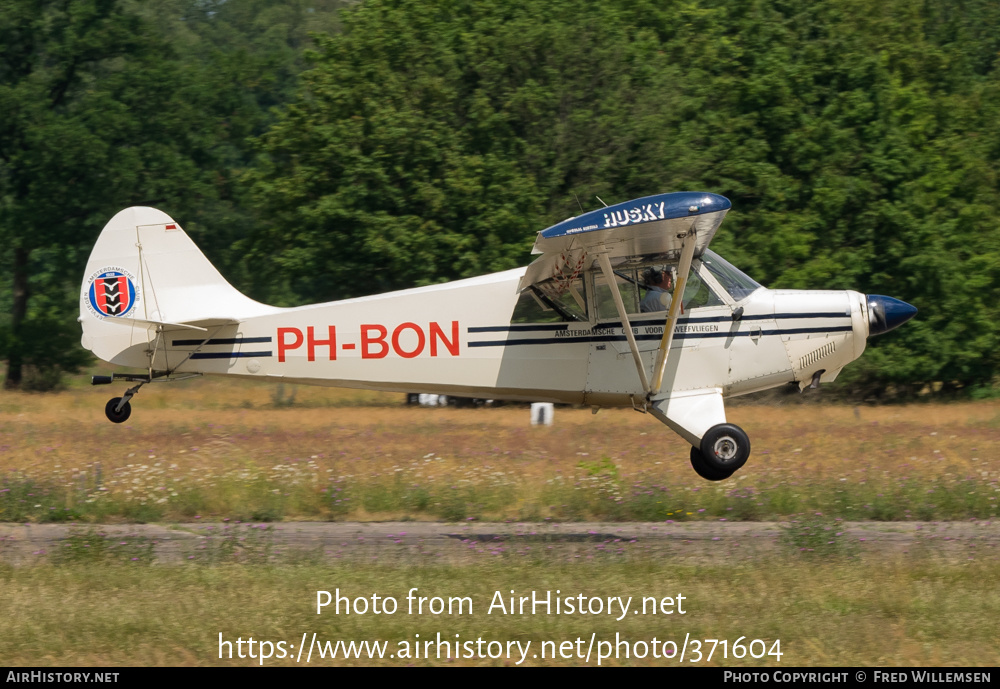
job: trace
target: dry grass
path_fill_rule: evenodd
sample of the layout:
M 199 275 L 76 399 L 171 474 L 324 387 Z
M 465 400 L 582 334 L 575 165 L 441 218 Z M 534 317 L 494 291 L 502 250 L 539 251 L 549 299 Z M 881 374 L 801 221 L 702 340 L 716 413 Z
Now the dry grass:
M 200 567 L 94 566 L 0 569 L 1 656 L 7 665 L 170 665 L 257 664 L 258 660 L 219 658 L 218 639 L 253 638 L 298 645 L 304 632 L 321 640 L 386 640 L 395 651 L 400 641 L 433 638 L 440 631 L 443 638 L 531 641 L 535 652 L 543 640 L 608 639 L 673 640 L 682 645 L 686 633 L 693 639 L 765 640 L 769 649 L 780 638 L 780 664 L 774 657 L 702 660 L 701 665 L 798 667 L 803 666 L 996 666 L 1000 661 L 996 642 L 1000 609 L 998 570 L 993 563 L 950 564 L 934 560 L 831 561 L 809 562 L 796 558 L 775 558 L 751 564 L 695 567 L 639 558 L 598 564 L 539 564 L 492 559 L 474 565 L 445 567 L 284 565 L 261 568 L 242 566 Z M 514 615 L 486 614 L 496 590 L 506 595 L 512 589 L 521 595 L 559 589 L 563 595 L 656 597 L 685 595 L 685 616 L 628 615 L 620 622 L 606 615 Z M 335 590 L 350 596 L 394 596 L 401 605 L 396 615 L 315 614 L 316 589 Z M 471 596 L 473 615 L 407 615 L 405 593 L 414 586 L 425 596 Z M 448 665 L 447 659 L 320 661 L 314 656 L 313 664 Z M 679 659 L 650 658 L 604 661 L 616 665 L 679 665 Z M 582 659 L 546 661 L 528 658 L 527 664 L 585 665 Z M 462 658 L 457 664 L 504 665 L 514 661 Z M 265 664 L 290 665 L 294 661 L 273 659 Z
M 224 551 L 176 566 L 155 565 L 141 542 L 94 555 L 98 541 L 81 535 L 60 559 L 17 568 L 0 566 L 0 657 L 9 665 L 178 665 L 251 664 L 257 661 L 218 659 L 218 636 L 298 643 L 304 632 L 328 640 L 410 640 L 440 632 L 469 639 L 533 641 L 622 636 L 630 639 L 739 638 L 782 639 L 780 665 L 996 666 L 1000 581 L 993 557 L 950 562 L 923 551 L 900 558 L 857 558 L 835 544 L 806 557 L 797 548 L 814 536 L 816 520 L 993 517 L 998 494 L 1000 403 L 855 408 L 826 406 L 733 407 L 729 419 L 747 428 L 755 447 L 749 466 L 721 485 L 704 482 L 687 465 L 687 446 L 654 419 L 631 412 L 558 409 L 553 428 L 531 428 L 526 408 L 465 410 L 405 408 L 399 395 L 299 388 L 288 407 L 289 389 L 207 380 L 142 390 L 129 423 L 116 427 L 102 417 L 109 388 L 80 388 L 56 395 L 6 394 L 0 402 L 0 519 L 105 521 L 239 518 L 310 519 L 446 518 L 787 519 L 799 521 L 802 543 L 758 560 L 691 566 L 628 550 L 586 562 L 500 555 L 458 565 L 350 564 L 326 558 L 283 560 L 264 553 L 257 565 L 227 565 Z M 512 589 L 637 596 L 685 594 L 689 603 L 687 616 L 611 618 L 485 615 L 492 592 Z M 401 600 L 412 586 L 429 595 L 470 595 L 478 605 L 472 617 L 315 615 L 315 591 L 338 588 L 356 595 L 393 595 Z M 343 664 L 438 664 L 438 660 L 337 661 Z M 724 665 L 776 665 L 772 658 L 712 661 Z M 678 661 L 632 658 L 615 664 L 671 665 Z M 507 664 L 513 661 L 476 659 L 456 664 Z
M 0 519 L 19 521 L 79 520 L 270 519 L 695 519 L 700 518 L 769 519 L 816 513 L 847 519 L 955 519 L 995 517 L 1000 486 L 1000 403 L 863 407 L 801 405 L 733 407 L 728 416 L 748 431 L 754 447 L 750 463 L 731 479 L 714 485 L 698 478 L 688 465 L 688 445 L 652 418 L 631 411 L 558 409 L 554 428 L 530 427 L 525 407 L 465 410 L 405 408 L 400 395 L 313 388 L 283 389 L 238 381 L 201 380 L 168 386 L 147 386 L 136 398 L 130 421 L 116 426 L 104 419 L 103 405 L 115 388 L 79 388 L 56 395 L 4 394 L 0 399 L 0 492 Z

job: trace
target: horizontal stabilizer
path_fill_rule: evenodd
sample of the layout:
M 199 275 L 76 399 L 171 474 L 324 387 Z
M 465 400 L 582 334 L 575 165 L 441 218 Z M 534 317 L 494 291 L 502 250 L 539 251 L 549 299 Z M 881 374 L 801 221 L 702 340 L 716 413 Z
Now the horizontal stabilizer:
M 127 326 L 151 327 L 158 326 L 163 328 L 164 332 L 168 332 L 172 330 L 192 330 L 204 332 L 208 332 L 209 328 L 231 325 L 239 325 L 241 321 L 228 318 L 222 318 L 204 319 L 188 323 L 175 323 L 134 318 L 105 319 L 105 323 Z

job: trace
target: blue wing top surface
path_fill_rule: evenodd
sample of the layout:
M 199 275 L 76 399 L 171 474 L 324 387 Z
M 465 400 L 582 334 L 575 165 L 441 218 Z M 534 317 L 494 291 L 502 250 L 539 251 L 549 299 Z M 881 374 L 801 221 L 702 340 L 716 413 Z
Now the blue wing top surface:
M 557 275 L 564 275 L 568 264 L 581 267 L 591 262 L 599 252 L 607 252 L 612 260 L 637 259 L 644 257 L 665 257 L 679 254 L 683 238 L 693 229 L 696 234 L 695 257 L 704 252 L 731 206 L 731 202 L 723 196 L 706 192 L 673 192 L 644 197 L 588 212 L 553 225 L 539 233 L 532 253 L 543 254 L 530 265 L 520 285 L 520 289 Z
M 540 232 L 540 238 L 551 239 L 585 233 L 652 222 L 685 218 L 727 211 L 731 208 L 731 202 L 723 196 L 705 192 L 673 192 L 644 197 L 588 212 L 583 215 L 567 219 Z

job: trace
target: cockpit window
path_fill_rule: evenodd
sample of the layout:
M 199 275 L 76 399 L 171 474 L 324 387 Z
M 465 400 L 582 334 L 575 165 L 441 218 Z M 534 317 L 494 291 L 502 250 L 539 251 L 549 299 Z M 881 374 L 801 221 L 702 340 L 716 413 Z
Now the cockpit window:
M 640 287 L 639 302 L 639 312 L 646 313 L 668 310 L 671 300 L 676 296 L 675 285 L 677 278 L 677 262 L 667 263 L 642 264 L 635 272 L 636 284 Z M 724 303 L 698 273 L 698 261 L 692 263 L 684 290 L 683 306 L 685 311 L 705 306 L 719 306 Z M 666 286 L 667 296 L 663 297 L 659 290 L 649 285 L 659 273 L 666 273 Z M 615 271 L 618 276 L 625 277 L 626 271 Z M 624 289 L 621 296 L 625 297 Z
M 522 292 L 515 307 L 511 323 L 535 323 L 581 321 L 587 320 L 586 298 L 582 278 L 574 279 L 551 279 L 531 286 Z
M 762 286 L 713 251 L 707 249 L 701 258 L 703 264 L 735 301 L 740 301 Z
M 572 278 L 554 278 L 534 284 L 522 292 L 514 309 L 511 323 L 549 323 L 587 321 L 589 316 L 598 320 L 617 319 L 618 314 L 613 297 L 613 290 L 600 270 L 587 270 L 580 276 Z M 620 264 L 614 270 L 616 286 L 622 298 L 627 314 L 632 315 L 666 310 L 674 297 L 677 266 L 676 262 L 668 259 L 664 262 L 650 263 L 645 261 Z M 684 289 L 683 310 L 723 305 L 722 295 L 703 271 L 707 270 L 735 301 L 741 300 L 761 286 L 712 251 L 706 251 L 701 258 L 694 261 Z M 667 296 L 657 299 L 660 293 L 652 284 L 653 274 L 665 275 Z M 584 277 L 592 282 L 585 286 Z
M 615 278 L 619 292 L 622 298 L 627 314 L 637 313 L 639 309 L 639 301 L 638 296 L 639 286 L 634 269 L 615 270 Z M 599 319 L 617 318 L 618 314 L 611 286 L 608 285 L 603 273 L 594 272 L 594 292 Z

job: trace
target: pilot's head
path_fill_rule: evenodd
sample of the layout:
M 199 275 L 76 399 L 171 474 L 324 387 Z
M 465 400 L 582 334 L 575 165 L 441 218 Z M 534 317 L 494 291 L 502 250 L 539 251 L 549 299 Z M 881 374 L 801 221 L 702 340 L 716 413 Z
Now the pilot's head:
M 646 269 L 644 277 L 647 285 L 655 286 L 661 289 L 668 290 L 672 289 L 672 272 L 668 266 L 656 265 Z

